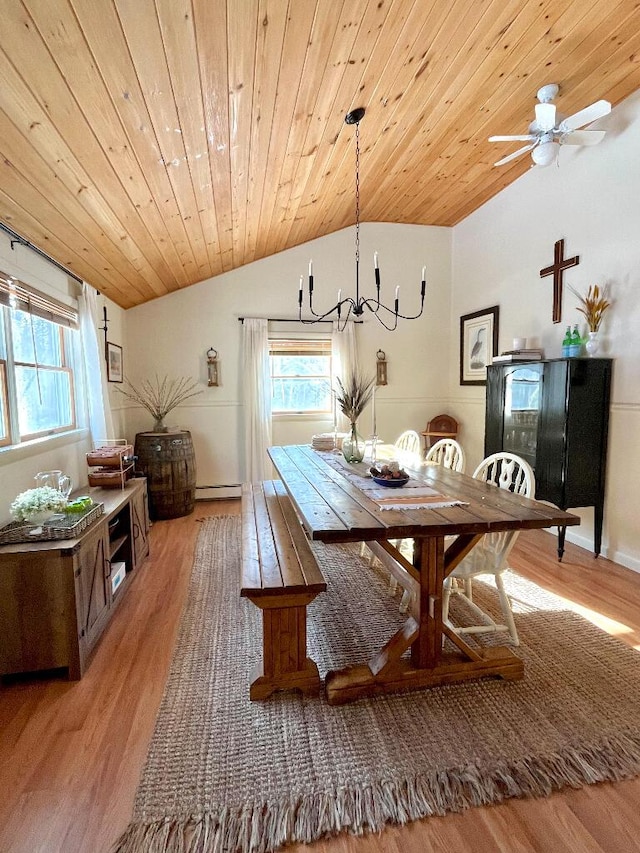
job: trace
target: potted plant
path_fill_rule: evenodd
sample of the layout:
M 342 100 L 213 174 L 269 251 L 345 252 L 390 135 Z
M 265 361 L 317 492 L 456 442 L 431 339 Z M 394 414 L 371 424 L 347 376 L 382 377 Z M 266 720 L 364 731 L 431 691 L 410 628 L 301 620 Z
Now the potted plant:
M 17 520 L 40 525 L 55 514 L 64 510 L 67 504 L 67 500 L 61 492 L 49 486 L 43 486 L 27 490 L 21 493 L 15 498 L 10 507 L 11 514 Z
M 167 428 L 164 423 L 164 419 L 168 413 L 191 397 L 202 393 L 201 389 L 196 391 L 198 383 L 187 376 L 176 379 L 169 379 L 166 375 L 161 381 L 157 375 L 154 381 L 145 380 L 137 386 L 125 379 L 126 389 L 116 388 L 118 392 L 145 408 L 154 418 L 153 432 L 167 432 Z
M 611 302 L 606 298 L 604 290 L 601 290 L 597 284 L 589 286 L 586 296 L 580 294 L 572 288 L 571 289 L 574 294 L 578 299 L 580 304 L 577 309 L 585 318 L 587 322 L 589 333 L 589 339 L 586 344 L 585 347 L 590 356 L 594 356 L 597 352 L 599 347 L 599 343 L 597 339 L 597 334 L 601 325 L 603 317 Z

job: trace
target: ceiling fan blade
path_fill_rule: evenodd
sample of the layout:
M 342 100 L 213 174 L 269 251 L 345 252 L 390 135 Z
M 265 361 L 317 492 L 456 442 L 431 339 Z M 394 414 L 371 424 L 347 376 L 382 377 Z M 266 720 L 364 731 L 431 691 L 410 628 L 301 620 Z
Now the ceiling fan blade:
M 488 141 L 493 142 L 516 141 L 534 141 L 537 137 L 532 134 L 526 134 L 522 135 L 509 135 L 495 136 L 489 137 Z
M 535 142 L 531 144 L 521 148 L 509 155 L 494 163 L 494 166 L 500 166 L 505 164 L 513 160 L 522 154 L 529 151 L 535 147 L 536 143 Z
M 550 131 L 554 128 L 556 119 L 556 108 L 554 104 L 550 103 L 540 103 L 535 106 L 536 124 L 539 129 L 544 132 Z
M 592 146 L 600 142 L 607 133 L 603 130 L 581 130 L 568 133 L 560 139 L 562 145 Z
M 610 113 L 611 111 L 611 103 L 605 100 L 601 100 L 562 120 L 559 126 L 559 131 L 563 132 L 575 130 L 584 126 Z

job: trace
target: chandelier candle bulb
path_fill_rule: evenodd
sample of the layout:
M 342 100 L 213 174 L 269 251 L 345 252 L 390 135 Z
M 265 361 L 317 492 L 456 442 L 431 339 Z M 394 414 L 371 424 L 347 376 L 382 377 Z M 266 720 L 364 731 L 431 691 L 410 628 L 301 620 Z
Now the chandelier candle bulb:
M 301 274 L 300 279 L 299 290 L 298 299 L 299 307 L 301 308 L 303 300 L 303 277 Z
M 422 269 L 422 275 L 421 280 L 423 285 L 425 285 L 426 281 L 426 266 L 423 266 Z

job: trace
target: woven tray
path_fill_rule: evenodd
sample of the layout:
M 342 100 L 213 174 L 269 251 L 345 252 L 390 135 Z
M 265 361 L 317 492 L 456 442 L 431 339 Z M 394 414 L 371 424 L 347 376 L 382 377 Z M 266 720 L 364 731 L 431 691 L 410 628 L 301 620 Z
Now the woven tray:
M 75 538 L 104 512 L 104 503 L 93 504 L 84 514 L 57 515 L 41 525 L 37 525 L 23 521 L 16 521 L 0 528 L 0 544 L 43 541 Z M 36 533 L 31 532 L 41 528 L 41 533 Z

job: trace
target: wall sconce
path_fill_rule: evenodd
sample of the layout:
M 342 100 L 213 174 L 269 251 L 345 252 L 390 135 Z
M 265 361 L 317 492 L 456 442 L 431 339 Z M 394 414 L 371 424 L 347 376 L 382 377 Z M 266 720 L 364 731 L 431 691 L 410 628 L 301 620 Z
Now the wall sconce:
M 388 384 L 387 379 L 387 368 L 386 355 L 384 351 L 378 350 L 376 354 L 377 361 L 376 370 L 376 386 L 385 386 Z
M 217 352 L 214 348 L 210 348 L 207 352 L 208 386 L 220 386 L 220 372 Z

